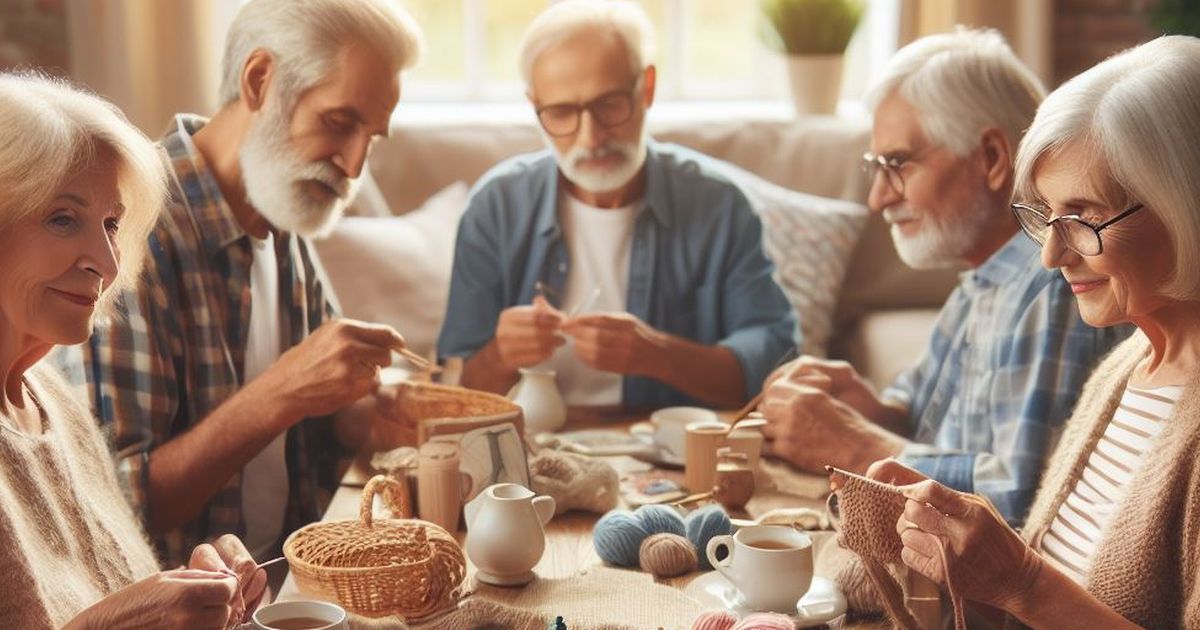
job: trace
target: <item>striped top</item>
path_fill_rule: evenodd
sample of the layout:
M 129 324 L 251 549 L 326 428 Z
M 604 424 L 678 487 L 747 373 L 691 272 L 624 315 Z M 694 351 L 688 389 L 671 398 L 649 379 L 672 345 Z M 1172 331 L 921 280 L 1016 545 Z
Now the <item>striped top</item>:
M 1093 562 L 1098 545 L 1126 493 L 1128 486 L 1145 461 L 1145 457 L 1183 392 L 1183 387 L 1165 387 L 1148 390 L 1127 386 L 1117 410 L 1089 457 L 1080 478 L 1055 517 L 1041 544 L 1041 551 L 1078 583 L 1083 584 Z

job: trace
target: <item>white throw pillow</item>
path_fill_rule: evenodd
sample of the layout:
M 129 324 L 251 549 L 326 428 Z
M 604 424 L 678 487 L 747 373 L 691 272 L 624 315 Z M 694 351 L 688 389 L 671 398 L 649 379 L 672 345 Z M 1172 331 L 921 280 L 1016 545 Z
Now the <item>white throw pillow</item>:
M 456 182 L 438 192 L 417 209 L 400 216 L 368 216 L 343 218 L 328 239 L 315 241 L 316 249 L 343 312 L 347 317 L 391 325 L 404 335 L 410 348 L 419 354 L 427 357 L 435 346 L 447 305 L 455 239 L 459 220 L 466 207 L 469 189 L 464 182 Z
M 791 304 L 799 320 L 804 339 L 802 352 L 824 357 L 832 332 L 834 310 L 850 259 L 868 220 L 868 209 L 861 204 L 811 195 L 783 188 L 735 166 L 722 164 L 725 174 L 743 190 L 763 224 L 765 254 L 776 266 L 775 279 Z

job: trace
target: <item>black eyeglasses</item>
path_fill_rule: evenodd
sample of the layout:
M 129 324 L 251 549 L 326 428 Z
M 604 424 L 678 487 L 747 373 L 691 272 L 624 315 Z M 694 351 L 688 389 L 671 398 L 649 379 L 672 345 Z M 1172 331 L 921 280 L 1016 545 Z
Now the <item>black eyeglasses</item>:
M 1021 203 L 1012 203 L 1011 207 L 1020 226 L 1027 236 L 1040 246 L 1044 246 L 1052 227 L 1066 247 L 1083 256 L 1094 256 L 1102 253 L 1103 247 L 1100 232 L 1114 224 L 1144 208 L 1143 204 L 1137 204 L 1125 210 L 1113 218 L 1097 226 L 1090 224 L 1077 215 L 1063 215 L 1051 218 L 1048 208 Z
M 901 158 L 874 154 L 869 152 L 863 153 L 861 168 L 868 178 L 868 185 L 872 187 L 878 173 L 882 172 L 886 182 L 897 195 L 904 195 L 905 181 L 902 169 L 907 165 L 913 163 L 928 151 L 924 149 L 915 155 Z
M 622 124 L 631 119 L 634 112 L 634 98 L 641 81 L 640 76 L 628 90 L 609 92 L 582 104 L 572 103 L 552 104 L 537 108 L 536 112 L 539 122 L 548 135 L 555 137 L 569 136 L 577 132 L 581 123 L 582 112 L 586 110 L 591 113 L 594 121 L 604 127 L 614 127 Z

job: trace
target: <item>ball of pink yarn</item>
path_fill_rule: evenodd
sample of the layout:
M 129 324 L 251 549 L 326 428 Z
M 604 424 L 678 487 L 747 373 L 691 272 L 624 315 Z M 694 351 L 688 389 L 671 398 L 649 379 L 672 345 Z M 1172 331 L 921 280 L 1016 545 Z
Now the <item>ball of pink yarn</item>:
M 725 611 L 710 611 L 701 614 L 694 620 L 692 625 L 691 630 L 731 630 L 737 622 L 737 618 L 732 613 Z
M 754 613 L 744 618 L 733 626 L 731 630 L 794 630 L 794 622 L 785 615 L 774 613 Z

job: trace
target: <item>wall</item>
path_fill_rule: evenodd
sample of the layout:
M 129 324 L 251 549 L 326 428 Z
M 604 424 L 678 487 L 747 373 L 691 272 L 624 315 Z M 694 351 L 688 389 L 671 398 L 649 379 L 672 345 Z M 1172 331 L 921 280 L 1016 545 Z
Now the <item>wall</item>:
M 64 0 L 0 0 L 0 70 L 23 66 L 36 66 L 57 74 L 66 74 L 69 66 L 69 54 Z
M 1120 50 L 1152 38 L 1156 35 L 1142 20 L 1141 13 L 1154 0 L 1054 0 L 1053 53 L 1053 85 L 1057 85 Z

